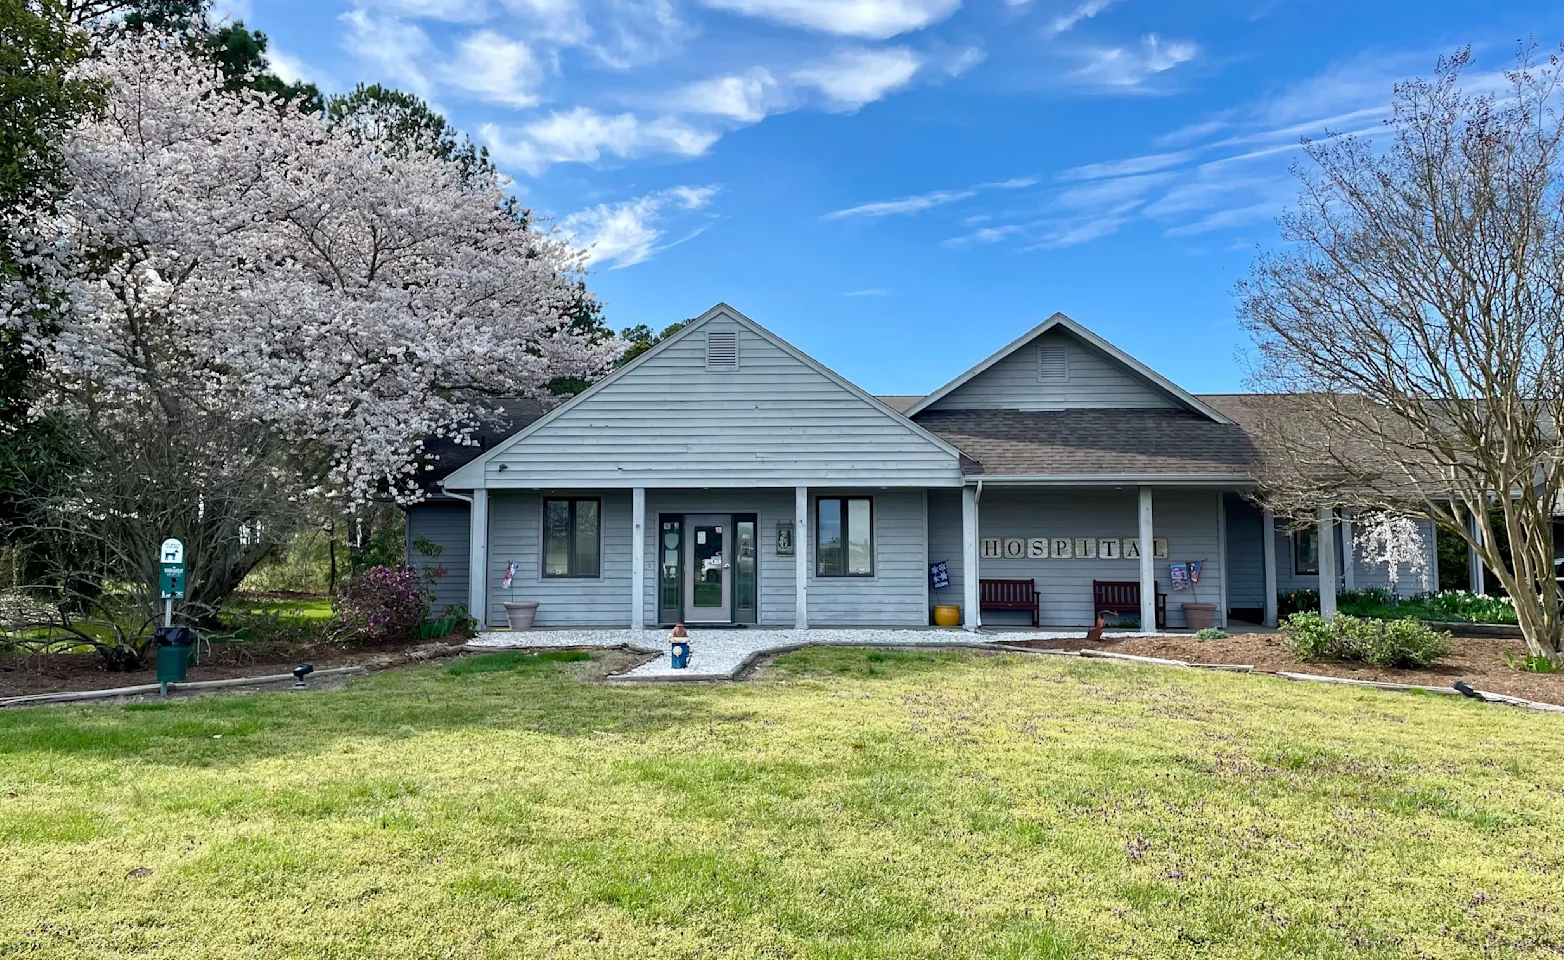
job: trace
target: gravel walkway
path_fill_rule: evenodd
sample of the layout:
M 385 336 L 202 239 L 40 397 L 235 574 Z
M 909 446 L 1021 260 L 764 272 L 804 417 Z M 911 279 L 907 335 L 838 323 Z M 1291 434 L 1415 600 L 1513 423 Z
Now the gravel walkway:
M 637 634 L 627 630 L 542 630 L 523 632 L 492 631 L 479 634 L 468 643 L 471 648 L 504 649 L 625 646 L 662 656 L 610 679 L 631 680 L 709 680 L 730 679 L 757 657 L 766 653 L 806 645 L 861 646 L 983 646 L 998 640 L 1080 640 L 1085 630 L 1048 631 L 1044 630 L 970 633 L 957 629 L 820 629 L 801 631 L 785 629 L 754 629 L 690 630 L 691 655 L 689 668 L 673 670 L 666 635 L 653 629 Z M 1105 640 L 1146 635 L 1133 631 L 1105 632 Z

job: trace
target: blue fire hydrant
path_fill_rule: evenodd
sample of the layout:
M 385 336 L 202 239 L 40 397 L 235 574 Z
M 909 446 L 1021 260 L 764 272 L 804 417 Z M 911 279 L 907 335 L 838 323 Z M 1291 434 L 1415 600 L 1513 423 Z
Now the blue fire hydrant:
M 681 622 L 675 626 L 670 634 L 671 656 L 671 665 L 673 669 L 687 669 L 690 655 L 690 645 L 687 632 L 684 626 Z

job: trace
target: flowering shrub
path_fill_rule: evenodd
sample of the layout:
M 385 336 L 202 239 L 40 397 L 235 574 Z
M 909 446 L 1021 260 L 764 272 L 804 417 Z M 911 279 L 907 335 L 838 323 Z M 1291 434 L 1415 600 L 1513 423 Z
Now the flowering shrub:
M 1359 661 L 1386 667 L 1423 667 L 1449 654 L 1449 634 L 1432 629 L 1415 620 L 1378 620 L 1361 618 L 1339 613 L 1328 622 L 1316 613 L 1301 612 L 1288 617 L 1281 625 L 1286 646 L 1300 660 L 1318 660 L 1329 659 Z
M 429 611 L 430 599 L 427 583 L 421 573 L 404 566 L 376 566 L 349 581 L 334 603 L 334 635 L 343 641 L 380 642 L 405 640 L 414 637 Z

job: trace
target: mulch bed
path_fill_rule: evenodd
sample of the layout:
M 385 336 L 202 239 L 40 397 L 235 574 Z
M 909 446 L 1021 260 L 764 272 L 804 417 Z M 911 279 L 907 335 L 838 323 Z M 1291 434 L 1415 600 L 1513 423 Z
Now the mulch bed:
M 1451 641 L 1451 655 L 1423 669 L 1389 669 L 1366 664 L 1336 661 L 1298 661 L 1283 645 L 1279 635 L 1251 633 L 1204 641 L 1188 636 L 1142 637 L 1092 643 L 1083 639 L 1006 641 L 1001 637 L 998 642 L 1012 646 L 1074 650 L 1093 649 L 1210 664 L 1250 664 L 1258 672 L 1289 672 L 1415 685 L 1449 687 L 1457 680 L 1465 680 L 1477 689 L 1564 706 L 1564 674 L 1535 674 L 1509 668 L 1503 654 L 1524 655 L 1524 647 L 1519 641 L 1487 638 L 1456 638 Z
M 428 641 L 410 641 L 406 643 L 351 646 L 332 644 L 220 643 L 200 649 L 200 662 L 189 667 L 188 680 L 192 682 L 290 673 L 299 663 L 310 662 L 318 669 L 365 664 L 382 665 L 387 658 L 400 659 L 416 648 L 428 645 Z M 106 672 L 98 655 L 87 653 L 26 656 L 16 655 L 0 657 L 0 698 L 36 694 L 126 687 L 157 682 L 153 663 L 138 671 Z M 465 636 L 453 635 L 438 642 L 458 645 L 465 642 Z

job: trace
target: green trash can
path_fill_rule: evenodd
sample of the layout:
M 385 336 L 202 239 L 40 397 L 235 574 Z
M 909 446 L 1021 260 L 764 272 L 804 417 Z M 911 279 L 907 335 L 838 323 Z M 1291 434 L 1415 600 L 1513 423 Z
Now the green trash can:
M 187 682 L 189 661 L 193 648 L 191 630 L 187 627 L 164 627 L 157 630 L 153 642 L 156 649 L 156 681 L 161 684 Z

